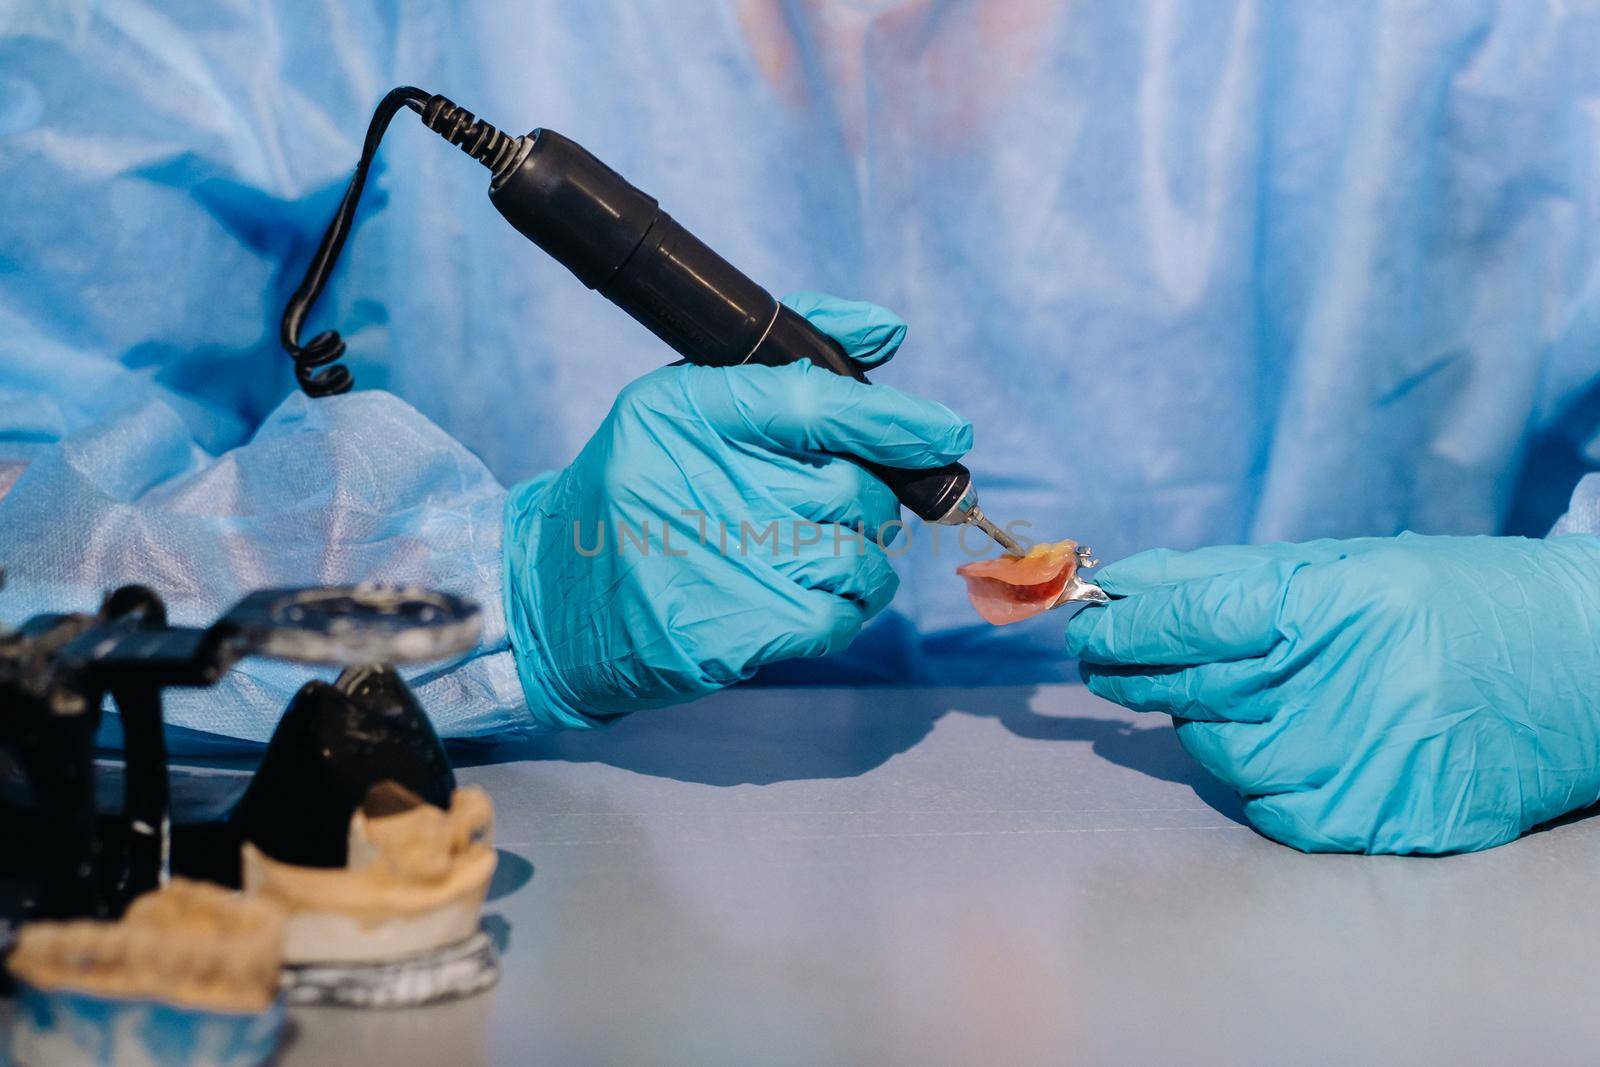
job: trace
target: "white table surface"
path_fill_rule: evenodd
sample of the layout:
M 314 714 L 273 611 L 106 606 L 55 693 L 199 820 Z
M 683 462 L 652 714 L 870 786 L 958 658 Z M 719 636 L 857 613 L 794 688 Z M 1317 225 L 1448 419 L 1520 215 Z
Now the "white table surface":
M 1592 1063 L 1600 1060 L 1600 820 L 1580 819 L 1484 854 L 1438 859 L 1306 856 L 1270 842 L 1240 823 L 1238 802 L 1187 758 L 1164 719 L 1136 716 L 1068 686 L 1032 690 L 735 690 L 684 709 L 644 713 L 609 729 L 471 754 L 459 774 L 494 795 L 502 860 L 488 923 L 507 943 L 500 986 L 472 1000 L 406 1013 L 303 1010 L 282 1064 L 729 1063 Z

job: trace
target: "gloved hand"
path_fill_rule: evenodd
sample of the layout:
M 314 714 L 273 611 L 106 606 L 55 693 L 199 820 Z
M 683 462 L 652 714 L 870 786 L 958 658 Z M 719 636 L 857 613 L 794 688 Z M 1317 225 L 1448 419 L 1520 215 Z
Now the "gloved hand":
M 1509 841 L 1535 825 L 1600 799 L 1600 540 L 1583 534 L 1552 539 L 1406 536 L 1394 538 L 1143 553 L 1104 568 L 1095 579 L 1119 599 L 1069 620 L 1067 641 L 1092 692 L 1136 710 L 1170 712 L 1185 750 L 1244 797 L 1246 817 L 1264 834 L 1302 850 L 1428 853 L 1476 850 Z
M 626 387 L 602 425 L 568 469 L 513 488 L 506 509 L 507 615 L 518 670 L 531 713 L 547 725 L 584 726 L 618 713 L 687 701 L 748 677 L 765 662 L 820 655 L 842 648 L 892 597 L 899 582 L 883 549 L 898 531 L 898 502 L 886 486 L 842 454 L 902 467 L 938 466 L 958 459 L 972 445 L 971 425 L 941 405 L 801 363 L 780 368 L 665 366 Z M 900 347 L 906 325 L 877 306 L 802 292 L 784 300 L 865 364 L 882 364 Z

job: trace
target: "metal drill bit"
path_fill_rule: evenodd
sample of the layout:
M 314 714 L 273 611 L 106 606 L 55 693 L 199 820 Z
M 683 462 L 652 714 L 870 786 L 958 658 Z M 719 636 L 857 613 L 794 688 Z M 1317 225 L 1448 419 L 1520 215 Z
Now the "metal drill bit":
M 1026 554 L 1017 541 L 990 521 L 977 506 L 973 506 L 966 514 L 966 522 L 976 526 L 1011 556 L 1021 557 Z

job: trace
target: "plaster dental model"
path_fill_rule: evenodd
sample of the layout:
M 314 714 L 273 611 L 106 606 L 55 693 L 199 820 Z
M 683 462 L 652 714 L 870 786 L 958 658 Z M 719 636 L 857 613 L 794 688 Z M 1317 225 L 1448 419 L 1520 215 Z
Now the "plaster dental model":
M 475 787 L 456 788 L 445 811 L 390 780 L 375 785 L 350 820 L 347 864 L 343 867 L 308 867 L 279 862 L 249 842 L 243 846 L 243 881 L 246 892 L 283 907 L 288 914 L 285 931 L 286 994 L 291 1003 L 333 1003 L 374 1007 L 418 1004 L 466 995 L 491 985 L 497 976 L 492 946 L 479 928 L 480 914 L 497 860 L 490 839 L 494 814 L 487 794 Z
M 180 1067 L 249 1067 L 269 1061 L 277 1046 L 285 1013 L 278 995 L 284 925 L 283 911 L 273 903 L 204 883 L 177 879 L 134 900 L 120 921 L 31 922 L 23 927 L 6 965 L 19 984 L 10 1039 L 11 1061 L 20 1065 L 159 1064 Z
M 351 819 L 373 786 L 388 779 L 440 809 L 447 807 L 456 784 L 449 759 L 427 715 L 397 671 L 390 667 L 368 665 L 346 668 L 332 685 L 316 680 L 304 686 L 280 720 L 261 763 L 229 820 L 237 835 L 274 860 L 299 867 L 340 868 L 346 866 Z M 229 880 L 237 885 L 241 875 L 236 869 Z
M 1054 543 L 1036 545 L 1024 556 L 1008 556 L 963 565 L 955 572 L 966 580 L 969 599 L 983 620 L 998 626 L 1025 620 L 1068 601 L 1103 603 L 1108 599 L 1100 588 L 1079 578 L 1078 569 L 1094 565 L 1090 550 L 1069 539 Z

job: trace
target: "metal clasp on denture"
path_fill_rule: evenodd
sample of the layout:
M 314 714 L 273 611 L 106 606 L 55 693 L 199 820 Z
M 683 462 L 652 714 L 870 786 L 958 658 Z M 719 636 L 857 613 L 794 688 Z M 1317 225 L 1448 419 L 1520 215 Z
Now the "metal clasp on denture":
M 1092 604 L 1107 604 L 1110 598 L 1099 586 L 1083 580 L 1075 573 L 1052 604 L 1051 609 L 1073 602 Z M 1092 568 L 1098 564 L 1098 560 L 1093 557 L 1092 549 L 1084 545 L 1079 545 L 1076 550 L 1079 569 Z

